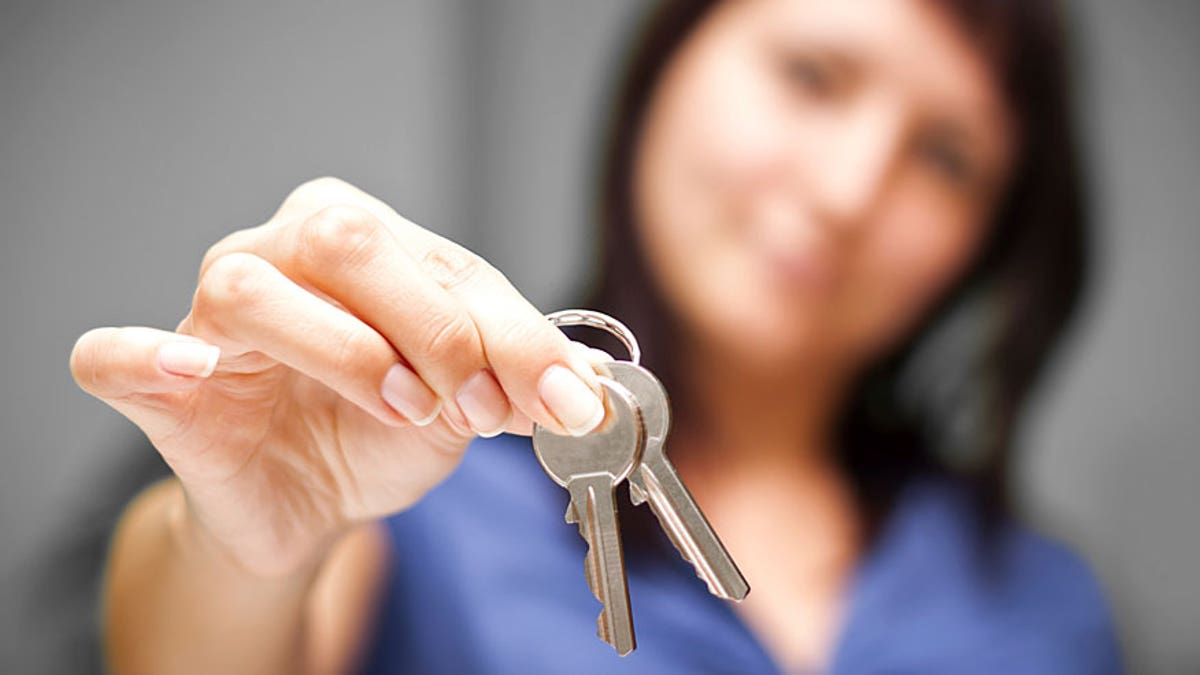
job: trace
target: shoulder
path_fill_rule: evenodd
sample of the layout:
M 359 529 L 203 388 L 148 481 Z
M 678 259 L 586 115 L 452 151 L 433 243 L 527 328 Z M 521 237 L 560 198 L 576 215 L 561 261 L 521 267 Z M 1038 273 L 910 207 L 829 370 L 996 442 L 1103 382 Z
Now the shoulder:
M 1114 621 L 1102 586 L 1091 567 L 1082 556 L 1062 542 L 1018 524 L 1010 524 L 1000 535 L 997 552 L 1000 574 L 993 589 L 988 589 L 984 580 L 983 593 L 993 593 L 1004 610 L 1000 611 L 993 633 L 1004 633 L 1009 626 L 1025 626 L 1004 643 L 1014 648 L 1028 648 L 1029 653 L 1054 672 L 1076 672 L 1099 673 L 1120 671 L 1120 656 Z
M 1063 542 L 1032 530 L 1020 524 L 1008 524 L 999 536 L 996 553 L 1001 570 L 1000 589 L 1025 605 L 1036 608 L 1046 620 L 1068 625 L 1085 625 L 1108 615 L 1107 604 L 1100 584 L 1092 569 L 1082 556 Z
M 1016 522 L 1006 522 L 989 538 L 981 534 L 964 488 L 943 480 L 925 480 L 909 488 L 892 517 L 863 576 L 859 618 L 874 632 L 869 625 L 881 623 L 904 626 L 887 640 L 905 644 L 896 649 L 933 672 L 1119 673 L 1120 655 L 1112 618 L 1101 584 L 1087 562 L 1066 544 Z
M 910 499 L 914 502 L 906 515 L 918 529 L 924 529 L 924 539 L 938 541 L 947 561 L 960 567 L 961 582 L 980 600 L 1003 601 L 1002 607 L 1030 613 L 1029 620 L 1047 627 L 1083 627 L 1108 618 L 1108 607 L 1101 585 L 1086 559 L 1065 542 L 1009 517 L 989 533 L 982 532 L 966 489 L 946 479 L 926 481 L 916 486 Z

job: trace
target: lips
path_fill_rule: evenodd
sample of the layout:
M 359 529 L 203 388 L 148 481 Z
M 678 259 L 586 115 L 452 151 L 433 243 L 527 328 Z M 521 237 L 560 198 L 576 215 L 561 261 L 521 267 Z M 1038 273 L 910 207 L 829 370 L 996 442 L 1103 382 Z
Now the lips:
M 822 240 L 819 234 L 801 226 L 782 231 L 774 228 L 753 226 L 749 228 L 751 250 L 756 265 L 761 267 L 774 286 L 791 293 L 830 293 L 837 281 L 837 266 L 835 256 L 830 244 Z

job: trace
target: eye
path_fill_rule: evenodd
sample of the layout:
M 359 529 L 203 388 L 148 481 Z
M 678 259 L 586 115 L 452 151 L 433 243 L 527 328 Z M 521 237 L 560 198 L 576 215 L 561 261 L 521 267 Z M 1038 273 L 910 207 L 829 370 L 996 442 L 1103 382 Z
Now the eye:
M 811 55 L 801 54 L 794 54 L 783 57 L 783 70 L 785 78 L 800 92 L 807 96 L 815 98 L 830 98 L 836 96 L 846 87 L 848 79 L 844 70 L 830 60 Z
M 977 171 L 973 161 L 958 134 L 945 130 L 936 130 L 921 135 L 917 141 L 915 151 L 918 159 L 949 182 L 957 186 L 968 187 L 976 181 Z

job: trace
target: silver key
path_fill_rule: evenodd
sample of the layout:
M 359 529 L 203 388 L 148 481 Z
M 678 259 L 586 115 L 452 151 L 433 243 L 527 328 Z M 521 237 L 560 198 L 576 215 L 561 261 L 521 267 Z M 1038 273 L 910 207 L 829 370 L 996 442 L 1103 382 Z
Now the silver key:
M 665 454 L 665 442 L 671 423 L 668 396 L 660 381 L 646 369 L 635 363 L 616 361 L 605 364 L 614 378 L 632 392 L 640 408 L 646 429 L 646 445 L 640 463 L 629 477 L 631 498 L 635 505 L 648 501 L 655 515 L 684 559 L 692 563 L 699 577 L 706 581 L 712 594 L 726 599 L 743 600 L 750 590 L 748 584 Z
M 595 431 L 582 437 L 562 436 L 536 425 L 533 435 L 533 447 L 540 463 L 550 478 L 568 490 L 570 497 L 566 518 L 567 523 L 577 523 L 581 535 L 589 544 L 585 570 L 590 587 L 603 606 L 597 619 L 598 635 L 624 657 L 636 647 L 614 492 L 615 488 L 638 465 L 645 442 L 645 432 L 637 400 L 625 387 L 608 378 L 599 378 L 605 390 L 606 419 Z

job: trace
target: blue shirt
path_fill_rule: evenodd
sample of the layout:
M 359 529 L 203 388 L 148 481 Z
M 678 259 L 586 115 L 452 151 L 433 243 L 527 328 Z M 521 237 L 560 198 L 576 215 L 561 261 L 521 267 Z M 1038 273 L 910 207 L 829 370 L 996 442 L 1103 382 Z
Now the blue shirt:
M 526 437 L 502 436 L 473 442 L 457 472 L 413 508 L 386 521 L 394 555 L 365 669 L 369 673 L 656 673 L 777 673 L 779 669 L 726 602 L 709 595 L 706 586 L 674 551 L 626 547 L 626 562 L 638 649 L 623 659 L 595 635 L 599 604 L 585 582 L 583 564 L 586 547 L 575 526 L 563 522 L 568 495 L 542 472 Z M 870 553 L 861 561 L 851 585 L 848 614 L 829 669 L 834 673 L 946 673 L 1099 674 L 1120 672 L 1119 654 L 1106 603 L 1088 566 L 1062 546 L 1013 525 L 1001 531 L 990 576 L 973 563 L 973 531 L 963 493 L 946 481 L 920 480 L 903 494 Z

